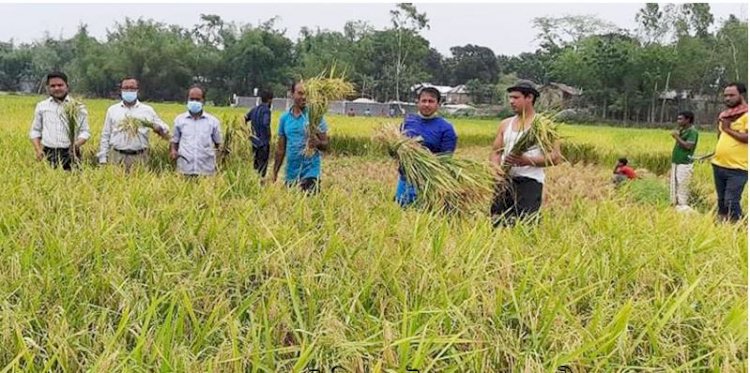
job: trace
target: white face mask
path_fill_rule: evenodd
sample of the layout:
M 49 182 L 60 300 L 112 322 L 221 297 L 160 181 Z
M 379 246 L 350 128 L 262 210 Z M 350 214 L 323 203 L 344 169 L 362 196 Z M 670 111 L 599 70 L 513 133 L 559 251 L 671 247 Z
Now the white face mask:
M 135 102 L 137 100 L 138 92 L 139 91 L 122 91 L 121 94 L 122 99 L 126 102 L 131 103 Z
M 193 114 L 196 114 L 201 112 L 203 108 L 203 103 L 200 101 L 188 101 L 187 104 L 188 111 Z

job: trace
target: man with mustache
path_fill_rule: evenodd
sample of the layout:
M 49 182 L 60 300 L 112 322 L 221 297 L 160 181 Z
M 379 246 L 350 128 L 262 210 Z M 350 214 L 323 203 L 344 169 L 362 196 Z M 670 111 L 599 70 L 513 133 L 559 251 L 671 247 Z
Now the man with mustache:
M 718 216 L 721 221 L 737 222 L 743 218 L 741 207 L 741 197 L 748 178 L 748 153 L 747 141 L 748 137 L 747 114 L 748 108 L 746 100 L 746 86 L 742 83 L 729 83 L 724 90 L 724 102 L 727 107 L 719 116 L 718 128 L 719 132 L 719 138 L 712 161 L 713 174 L 717 193 Z

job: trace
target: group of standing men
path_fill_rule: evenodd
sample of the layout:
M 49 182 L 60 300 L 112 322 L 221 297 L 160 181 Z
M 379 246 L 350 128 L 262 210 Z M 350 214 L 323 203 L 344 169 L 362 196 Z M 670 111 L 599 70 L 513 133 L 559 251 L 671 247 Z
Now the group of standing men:
M 127 77 L 120 82 L 121 102 L 109 107 L 105 116 L 99 151 L 97 155 L 100 164 L 114 163 L 123 165 L 129 171 L 134 165 L 146 163 L 148 159 L 149 135 L 152 130 L 162 138 L 170 142 L 170 158 L 176 162 L 178 172 L 187 175 L 210 175 L 216 172 L 216 151 L 222 141 L 219 119 L 203 111 L 205 100 L 205 90 L 199 86 L 193 86 L 188 90 L 187 101 L 187 112 L 178 115 L 174 120 L 174 129 L 170 138 L 169 127 L 156 113 L 152 107 L 138 100 L 138 79 Z M 68 85 L 68 77 L 63 73 L 56 72 L 46 75 L 47 87 L 50 97 L 40 102 L 36 106 L 30 136 L 38 160 L 47 159 L 53 167 L 61 166 L 64 170 L 71 170 L 74 166 L 74 160 L 80 156 L 80 148 L 91 136 L 89 127 L 88 112 L 82 104 L 79 108 L 77 118 L 79 126 L 74 144 L 70 143 L 68 120 L 63 114 L 65 105 L 71 102 Z M 134 135 L 122 124 L 129 118 L 140 120 L 153 124 L 149 126 L 140 125 Z
M 122 164 L 128 170 L 134 165 L 148 161 L 149 134 L 152 130 L 170 143 L 170 156 L 181 174 L 193 176 L 214 174 L 217 169 L 217 150 L 223 141 L 219 120 L 204 111 L 205 89 L 196 85 L 187 91 L 186 111 L 175 118 L 171 137 L 169 126 L 161 120 L 152 107 L 138 100 L 139 80 L 127 76 L 120 83 L 121 101 L 109 107 L 105 117 L 98 155 L 98 162 Z M 532 82 L 520 81 L 507 89 L 510 106 L 515 115 L 500 122 L 490 156 L 492 164 L 510 166 L 508 186 L 497 189 L 491 210 L 495 226 L 509 224 L 521 219 L 535 219 L 541 206 L 545 177 L 544 168 L 557 164 L 562 160 L 559 141 L 550 149 L 531 148 L 519 156 L 509 152 L 522 135 L 531 128 L 536 113 L 534 106 L 540 94 Z M 740 83 L 732 83 L 724 89 L 724 98 L 727 109 L 719 115 L 719 139 L 711 161 L 718 200 L 718 213 L 721 218 L 735 221 L 742 218 L 740 203 L 742 192 L 747 181 L 747 116 L 746 87 Z M 276 182 L 282 164 L 286 160 L 285 183 L 313 193 L 320 190 L 321 153 L 329 148 L 328 125 L 322 118 L 316 134 L 308 134 L 307 127 L 309 122 L 304 83 L 296 82 L 289 88 L 294 103 L 280 118 L 271 179 Z M 67 121 L 62 114 L 64 105 L 70 101 L 67 75 L 55 71 L 47 75 L 47 87 L 50 97 L 38 103 L 35 110 L 30 136 L 38 160 L 46 159 L 53 165 L 69 170 L 74 166 L 73 160 L 80 156 L 80 148 L 90 137 L 88 114 L 84 106 L 79 109 L 79 128 L 73 145 L 68 134 Z M 406 136 L 420 138 L 422 145 L 437 155 L 455 152 L 458 138 L 452 124 L 438 114 L 441 97 L 439 90 L 428 86 L 418 91 L 417 104 L 418 113 L 405 116 L 402 129 Z M 680 112 L 677 118 L 679 128 L 671 134 L 675 140 L 670 178 L 672 202 L 680 210 L 688 210 L 688 186 L 692 172 L 693 155 L 698 139 L 698 131 L 693 127 L 694 115 L 690 112 Z M 261 93 L 261 103 L 246 114 L 245 121 L 251 125 L 254 167 L 262 177 L 266 177 L 271 150 L 271 103 L 274 95 L 266 91 Z M 408 206 L 416 200 L 419 191 L 407 182 L 400 169 L 395 199 L 401 206 Z M 128 133 L 122 124 L 129 117 L 149 122 L 152 126 L 140 126 L 135 135 Z M 316 150 L 312 156 L 305 156 L 303 151 L 306 146 Z
M 158 116 L 153 108 L 138 99 L 139 81 L 132 77 L 126 77 L 120 81 L 121 101 L 109 107 L 106 113 L 97 157 L 100 164 L 113 163 L 123 165 L 128 172 L 134 165 L 146 163 L 148 159 L 149 137 L 151 130 L 170 143 L 170 157 L 176 164 L 177 172 L 189 176 L 212 175 L 217 171 L 217 151 L 222 143 L 220 122 L 216 117 L 204 111 L 205 89 L 197 85 L 190 87 L 187 92 L 186 111 L 174 118 L 171 136 L 169 126 Z M 36 105 L 30 135 L 38 161 L 46 159 L 52 166 L 70 170 L 75 166 L 75 159 L 80 158 L 80 148 L 91 136 L 87 109 L 82 104 L 78 107 L 76 137 L 73 145 L 69 136 L 68 119 L 64 115 L 64 107 L 72 101 L 69 95 L 68 77 L 64 73 L 54 72 L 47 75 L 46 80 L 49 97 Z M 295 82 L 290 89 L 295 105 L 280 118 L 277 149 L 272 177 L 276 180 L 282 163 L 286 157 L 286 184 L 299 186 L 306 191 L 316 191 L 319 184 L 321 157 L 320 152 L 328 149 L 327 124 L 323 119 L 316 135 L 308 136 L 306 130 L 308 114 L 303 82 Z M 254 167 L 262 176 L 266 175 L 270 150 L 271 93 L 265 91 L 262 95 L 262 104 L 250 111 L 244 118 L 252 125 L 252 144 L 254 156 Z M 130 119 L 141 120 L 136 134 L 131 133 L 124 123 Z M 308 145 L 317 150 L 312 157 L 304 157 L 302 150 Z
M 717 211 L 719 219 L 735 222 L 742 219 L 741 199 L 748 178 L 747 115 L 746 86 L 741 83 L 729 83 L 724 90 L 724 102 L 726 109 L 719 114 L 717 127 L 718 141 L 714 152 L 710 155 L 714 181 L 717 197 Z M 670 175 L 670 191 L 671 201 L 678 211 L 691 211 L 689 204 L 689 186 L 693 172 L 694 154 L 698 142 L 699 134 L 694 125 L 694 113 L 684 110 L 677 115 L 678 128 L 671 135 L 675 141 L 672 156 L 672 165 Z

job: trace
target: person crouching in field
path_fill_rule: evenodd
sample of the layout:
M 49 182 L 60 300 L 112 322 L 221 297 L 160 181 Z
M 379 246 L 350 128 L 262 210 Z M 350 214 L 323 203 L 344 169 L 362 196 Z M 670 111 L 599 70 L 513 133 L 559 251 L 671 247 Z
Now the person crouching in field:
M 440 92 L 435 87 L 424 87 L 418 93 L 418 114 L 413 114 L 406 117 L 401 129 L 406 137 L 421 137 L 421 144 L 435 154 L 453 153 L 457 145 L 457 136 L 452 124 L 438 114 L 439 103 L 441 98 Z M 402 206 L 408 206 L 416 200 L 418 192 L 414 186 L 408 183 L 402 171 L 399 167 L 399 177 L 395 199 Z
M 105 164 L 109 161 L 115 164 L 124 165 L 126 171 L 130 171 L 133 165 L 138 164 L 143 165 L 148 161 L 149 135 L 151 128 L 139 123 L 135 133 L 128 133 L 129 129 L 125 124 L 126 120 L 136 119 L 150 123 L 156 133 L 165 140 L 169 140 L 169 128 L 156 113 L 152 107 L 143 103 L 138 100 L 138 90 L 139 84 L 138 80 L 132 77 L 127 77 L 121 80 L 121 95 L 122 101 L 109 107 L 106 113 L 103 130 L 100 141 L 99 164 Z
M 615 185 L 619 185 L 626 181 L 636 179 L 637 175 L 634 169 L 628 165 L 629 162 L 627 158 L 620 158 L 616 164 L 613 173 L 613 178 L 612 180 Z
M 71 170 L 74 160 L 80 157 L 80 148 L 90 137 L 87 112 L 85 106 L 80 104 L 77 115 L 79 123 L 75 141 L 72 145 L 68 130 L 68 120 L 64 114 L 64 106 L 73 100 L 69 97 L 68 77 L 62 72 L 52 72 L 47 75 L 46 80 L 48 93 L 50 97 L 40 102 L 36 106 L 30 133 L 30 138 L 34 147 L 36 159 L 40 161 L 45 158 L 54 168 L 60 166 L 67 171 Z
M 174 131 L 171 141 L 170 158 L 176 161 L 178 173 L 189 176 L 212 175 L 217 171 L 216 152 L 222 142 L 219 119 L 203 111 L 205 100 L 205 90 L 198 86 L 192 86 L 188 92 L 187 112 L 178 115 L 174 121 Z

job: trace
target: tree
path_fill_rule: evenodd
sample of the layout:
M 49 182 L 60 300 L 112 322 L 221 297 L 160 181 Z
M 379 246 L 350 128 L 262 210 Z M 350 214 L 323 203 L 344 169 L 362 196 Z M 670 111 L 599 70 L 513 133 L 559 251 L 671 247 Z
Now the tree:
M 454 46 L 446 59 L 419 32 L 428 26 L 427 16 L 410 4 L 398 4 L 391 13 L 391 25 L 378 31 L 364 21 L 350 21 L 340 30 L 315 30 L 304 27 L 296 44 L 275 27 L 276 17 L 255 25 L 226 22 L 216 15 L 202 14 L 195 26 L 185 28 L 142 19 L 128 19 L 112 28 L 104 41 L 90 36 L 84 24 L 72 38 L 53 38 L 48 34 L 32 44 L 0 43 L 0 90 L 27 89 L 29 82 L 41 82 L 36 86 L 43 91 L 43 78 L 51 69 L 68 72 L 75 93 L 103 97 L 116 95 L 118 82 L 126 74 L 141 79 L 141 97 L 150 100 L 184 100 L 185 90 L 190 84 L 198 82 L 208 87 L 207 98 L 217 104 L 228 104 L 231 94 L 249 95 L 256 88 L 270 88 L 278 96 L 283 96 L 291 79 L 312 76 L 334 65 L 356 84 L 361 94 L 382 101 L 409 98 L 411 85 L 427 81 L 442 85 L 467 84 L 475 103 L 495 102 L 518 77 L 540 84 L 553 82 L 569 84 L 583 89 L 585 101 L 603 117 L 610 119 L 656 121 L 669 118 L 677 107 L 689 106 L 690 102 L 657 100 L 662 92 L 675 90 L 702 97 L 716 95 L 727 82 L 747 80 L 747 23 L 732 16 L 715 32 L 711 30 L 714 19 L 707 4 L 661 4 L 647 3 L 637 14 L 638 38 L 592 16 L 542 17 L 534 21 L 541 46 L 534 51 L 512 56 L 495 56 L 489 48 L 475 45 Z
M 425 28 L 429 28 L 427 17 L 425 13 L 418 13 L 416 7 L 410 3 L 399 3 L 396 9 L 390 11 L 392 25 L 397 34 L 395 73 L 395 91 L 396 101 L 400 100 L 401 91 L 400 84 L 402 71 L 407 68 L 406 63 L 409 56 L 409 50 L 403 48 L 404 34 L 415 33 Z
M 620 98 L 621 104 L 619 108 L 625 118 L 629 109 L 628 99 L 636 86 L 632 75 L 635 65 L 634 61 L 639 45 L 638 41 L 629 35 L 622 33 L 610 33 L 590 37 L 584 42 L 582 60 L 588 67 L 592 75 L 590 79 L 597 81 L 590 89 L 585 90 L 588 99 L 593 102 L 598 103 L 602 109 L 602 117 L 607 118 L 609 106 Z
M 283 31 L 275 29 L 271 23 L 266 23 L 257 28 L 246 26 L 237 37 L 236 41 L 225 46 L 225 51 L 222 55 L 221 63 L 225 68 L 225 82 L 226 98 L 232 93 L 245 94 L 252 92 L 253 88 L 273 87 L 277 94 L 284 92 L 287 84 L 293 78 L 293 43 L 283 35 Z
M 643 41 L 647 43 L 656 43 L 664 37 L 670 27 L 663 21 L 664 13 L 661 11 L 658 3 L 646 3 L 644 7 L 639 10 L 635 17 L 636 22 L 640 25 L 639 30 L 639 34 Z
M 86 25 L 80 25 L 78 31 L 71 40 L 73 49 L 73 58 L 67 66 L 71 81 L 71 84 L 75 87 L 76 91 L 85 92 L 100 97 L 105 97 L 112 96 L 117 90 L 119 81 L 122 77 L 113 69 L 112 61 L 109 57 L 111 53 L 109 46 L 101 43 L 89 35 Z
M 452 73 L 447 65 L 446 59 L 434 48 L 430 48 L 428 53 L 424 60 L 423 65 L 425 70 L 430 76 L 429 80 L 434 84 L 441 85 L 445 85 L 450 84 L 449 76 L 453 75 Z
M 61 39 L 54 39 L 46 32 L 44 38 L 40 41 L 33 43 L 30 49 L 32 62 L 32 75 L 37 78 L 40 83 L 38 87 L 39 92 L 43 92 L 43 77 L 51 71 L 63 71 L 66 69 L 68 62 L 72 60 L 74 56 L 72 42 L 70 39 L 66 40 Z
M 455 46 L 450 48 L 453 57 L 448 61 L 452 74 L 451 85 L 463 84 L 472 79 L 476 79 L 483 83 L 496 83 L 500 72 L 497 59 L 493 51 L 486 47 L 469 44 L 464 46 Z
M 710 10 L 710 4 L 706 3 L 687 3 L 683 5 L 690 18 L 689 23 L 696 36 L 701 38 L 705 38 L 709 36 L 708 28 L 714 23 L 714 18 Z
M 717 58 L 725 64 L 726 68 L 725 75 L 721 77 L 722 83 L 727 83 L 730 81 L 735 81 L 748 82 L 748 23 L 741 21 L 732 15 L 723 24 L 717 33 L 717 37 L 718 49 Z
M 138 78 L 140 82 L 139 93 L 144 99 L 159 100 L 184 100 L 187 87 L 196 80 L 195 68 L 198 58 L 201 54 L 194 44 L 188 31 L 176 26 L 170 26 L 150 20 L 139 19 L 135 21 L 127 18 L 123 24 L 117 24 L 114 30 L 108 33 L 108 43 L 111 47 L 110 59 L 113 73 L 119 77 L 129 75 Z
M 481 104 L 492 103 L 496 101 L 497 94 L 495 85 L 493 84 L 484 83 L 478 79 L 472 79 L 466 82 L 466 88 L 468 91 L 473 103 L 477 104 Z
M 551 70 L 551 57 L 548 53 L 540 50 L 533 53 L 525 52 L 506 60 L 504 72 L 509 73 L 513 73 L 520 79 L 525 79 L 544 84 L 548 82 Z
M 200 14 L 201 23 L 195 25 L 191 32 L 195 42 L 200 45 L 211 48 L 222 49 L 225 42 L 224 38 L 228 35 L 227 30 L 224 29 L 227 26 L 220 16 L 211 14 Z
M 0 90 L 13 91 L 17 91 L 22 89 L 22 82 L 33 77 L 32 70 L 32 57 L 31 52 L 27 46 L 16 47 L 12 41 L 8 43 L 0 43 Z
M 648 43 L 679 39 L 686 36 L 697 36 L 701 38 L 705 38 L 709 36 L 708 29 L 714 21 L 714 17 L 711 13 L 709 4 L 703 3 L 667 4 L 661 9 L 658 4 L 652 3 L 647 3 L 644 7 L 640 9 L 636 16 L 636 20 L 640 25 L 639 33 L 644 41 Z
M 297 58 L 296 69 L 297 75 L 301 77 L 310 77 L 315 76 L 335 65 L 337 71 L 346 74 L 349 79 L 356 75 L 355 64 L 355 56 L 356 50 L 353 41 L 340 32 L 318 30 L 314 34 L 307 29 L 303 29 L 298 43 L 295 49 Z
M 422 63 L 429 53 L 429 42 L 412 30 L 400 31 L 389 29 L 374 32 L 369 41 L 371 48 L 371 53 L 367 55 L 371 61 L 369 65 L 371 69 L 367 75 L 373 77 L 377 83 L 374 96 L 379 100 L 386 101 L 394 99 L 399 100 L 410 95 L 410 86 L 430 79 L 429 73 L 424 68 Z M 392 62 L 399 58 L 398 48 L 394 48 L 400 37 L 402 64 L 395 64 Z
M 538 30 L 537 39 L 541 41 L 541 49 L 554 54 L 567 45 L 574 44 L 591 35 L 615 32 L 619 29 L 612 23 L 601 19 L 592 15 L 568 15 L 560 17 L 535 17 L 532 22 L 534 28 Z

